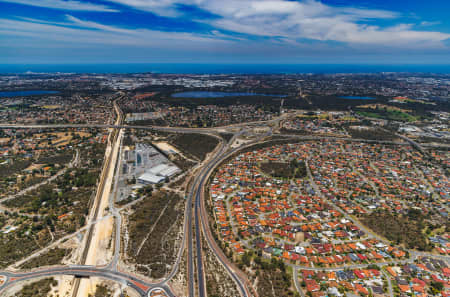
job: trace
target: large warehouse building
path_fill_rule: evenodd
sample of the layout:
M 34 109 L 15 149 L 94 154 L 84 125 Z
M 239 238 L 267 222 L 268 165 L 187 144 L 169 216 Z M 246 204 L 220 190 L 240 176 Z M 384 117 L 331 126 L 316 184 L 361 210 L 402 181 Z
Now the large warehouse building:
M 161 164 L 149 169 L 143 174 L 138 178 L 138 183 L 145 184 L 156 184 L 161 182 L 165 180 L 166 177 L 170 177 L 182 171 L 177 166 L 170 164 L 165 164 Z
M 137 182 L 141 184 L 156 184 L 164 181 L 168 177 L 170 177 L 182 171 L 150 144 L 137 143 L 134 150 L 125 152 L 125 160 L 130 161 L 134 169 L 134 173 L 138 176 Z

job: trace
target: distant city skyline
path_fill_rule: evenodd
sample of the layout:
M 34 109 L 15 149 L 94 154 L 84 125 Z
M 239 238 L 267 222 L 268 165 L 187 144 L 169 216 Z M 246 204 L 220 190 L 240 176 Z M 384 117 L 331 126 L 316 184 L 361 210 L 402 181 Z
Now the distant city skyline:
M 0 0 L 0 64 L 91 63 L 292 63 L 334 64 L 338 63 L 397 64 L 450 64 L 450 20 L 448 16 L 450 2 L 445 0 L 424 1 L 420 0 L 404 1 L 307 0 L 299 1 L 277 0 L 115 0 L 68 0 Z

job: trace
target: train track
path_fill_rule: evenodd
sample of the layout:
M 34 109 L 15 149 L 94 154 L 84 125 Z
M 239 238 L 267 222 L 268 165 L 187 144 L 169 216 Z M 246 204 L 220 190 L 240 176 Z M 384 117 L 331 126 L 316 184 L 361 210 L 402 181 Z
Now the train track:
M 100 210 L 101 201 L 104 191 L 106 190 L 105 187 L 107 176 L 111 168 L 112 159 L 114 150 L 114 146 L 118 139 L 119 133 L 118 129 L 114 128 L 110 135 L 109 140 L 109 146 L 111 149 L 109 154 L 103 167 L 97 192 L 94 201 L 94 212 L 91 221 L 97 221 Z M 93 224 L 88 228 L 86 236 L 87 237 L 83 252 L 81 256 L 80 263 L 81 265 L 85 265 L 92 241 L 95 225 Z M 121 97 L 113 103 L 118 116 L 117 122 L 119 126 L 123 120 L 123 114 L 119 107 L 118 108 L 117 102 Z M 73 288 L 72 297 L 76 297 L 78 294 L 80 283 L 80 279 L 76 278 Z

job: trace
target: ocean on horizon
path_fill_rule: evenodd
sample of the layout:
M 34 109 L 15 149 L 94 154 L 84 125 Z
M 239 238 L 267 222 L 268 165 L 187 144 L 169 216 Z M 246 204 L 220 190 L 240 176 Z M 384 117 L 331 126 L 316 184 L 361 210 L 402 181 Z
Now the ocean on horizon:
M 133 64 L 0 64 L 0 74 L 50 73 L 146 73 L 191 74 L 289 74 L 314 73 L 318 74 L 329 73 L 370 73 L 393 72 L 428 73 L 445 74 L 450 74 L 450 65 L 374 65 L 352 64 L 196 64 L 174 63 L 154 63 L 150 64 L 144 63 L 138 64 Z

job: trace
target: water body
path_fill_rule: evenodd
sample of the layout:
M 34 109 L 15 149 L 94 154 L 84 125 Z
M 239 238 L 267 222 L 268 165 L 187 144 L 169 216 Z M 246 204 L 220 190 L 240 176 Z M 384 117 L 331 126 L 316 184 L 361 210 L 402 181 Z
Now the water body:
M 433 73 L 450 73 L 450 64 L 432 65 L 391 65 L 337 64 L 216 64 L 165 63 L 129 63 L 127 64 L 0 64 L 0 73 L 7 74 L 32 72 L 39 73 L 135 73 L 151 72 L 155 73 L 204 74 L 280 74 L 284 73 L 288 74 L 303 73 L 369 73 L 392 72 L 410 72 Z
M 248 96 L 260 96 L 281 97 L 285 97 L 285 95 L 260 94 L 244 92 L 222 92 L 202 91 L 192 91 L 188 92 L 181 92 L 172 94 L 171 96 L 175 98 L 218 98 L 227 97 Z
M 0 97 L 16 97 L 25 96 L 40 95 L 51 94 L 55 94 L 59 93 L 58 91 L 54 91 L 38 90 L 31 90 L 29 91 L 10 91 L 0 92 Z
M 339 98 L 351 100 L 372 100 L 377 99 L 373 97 L 361 96 L 339 96 Z

